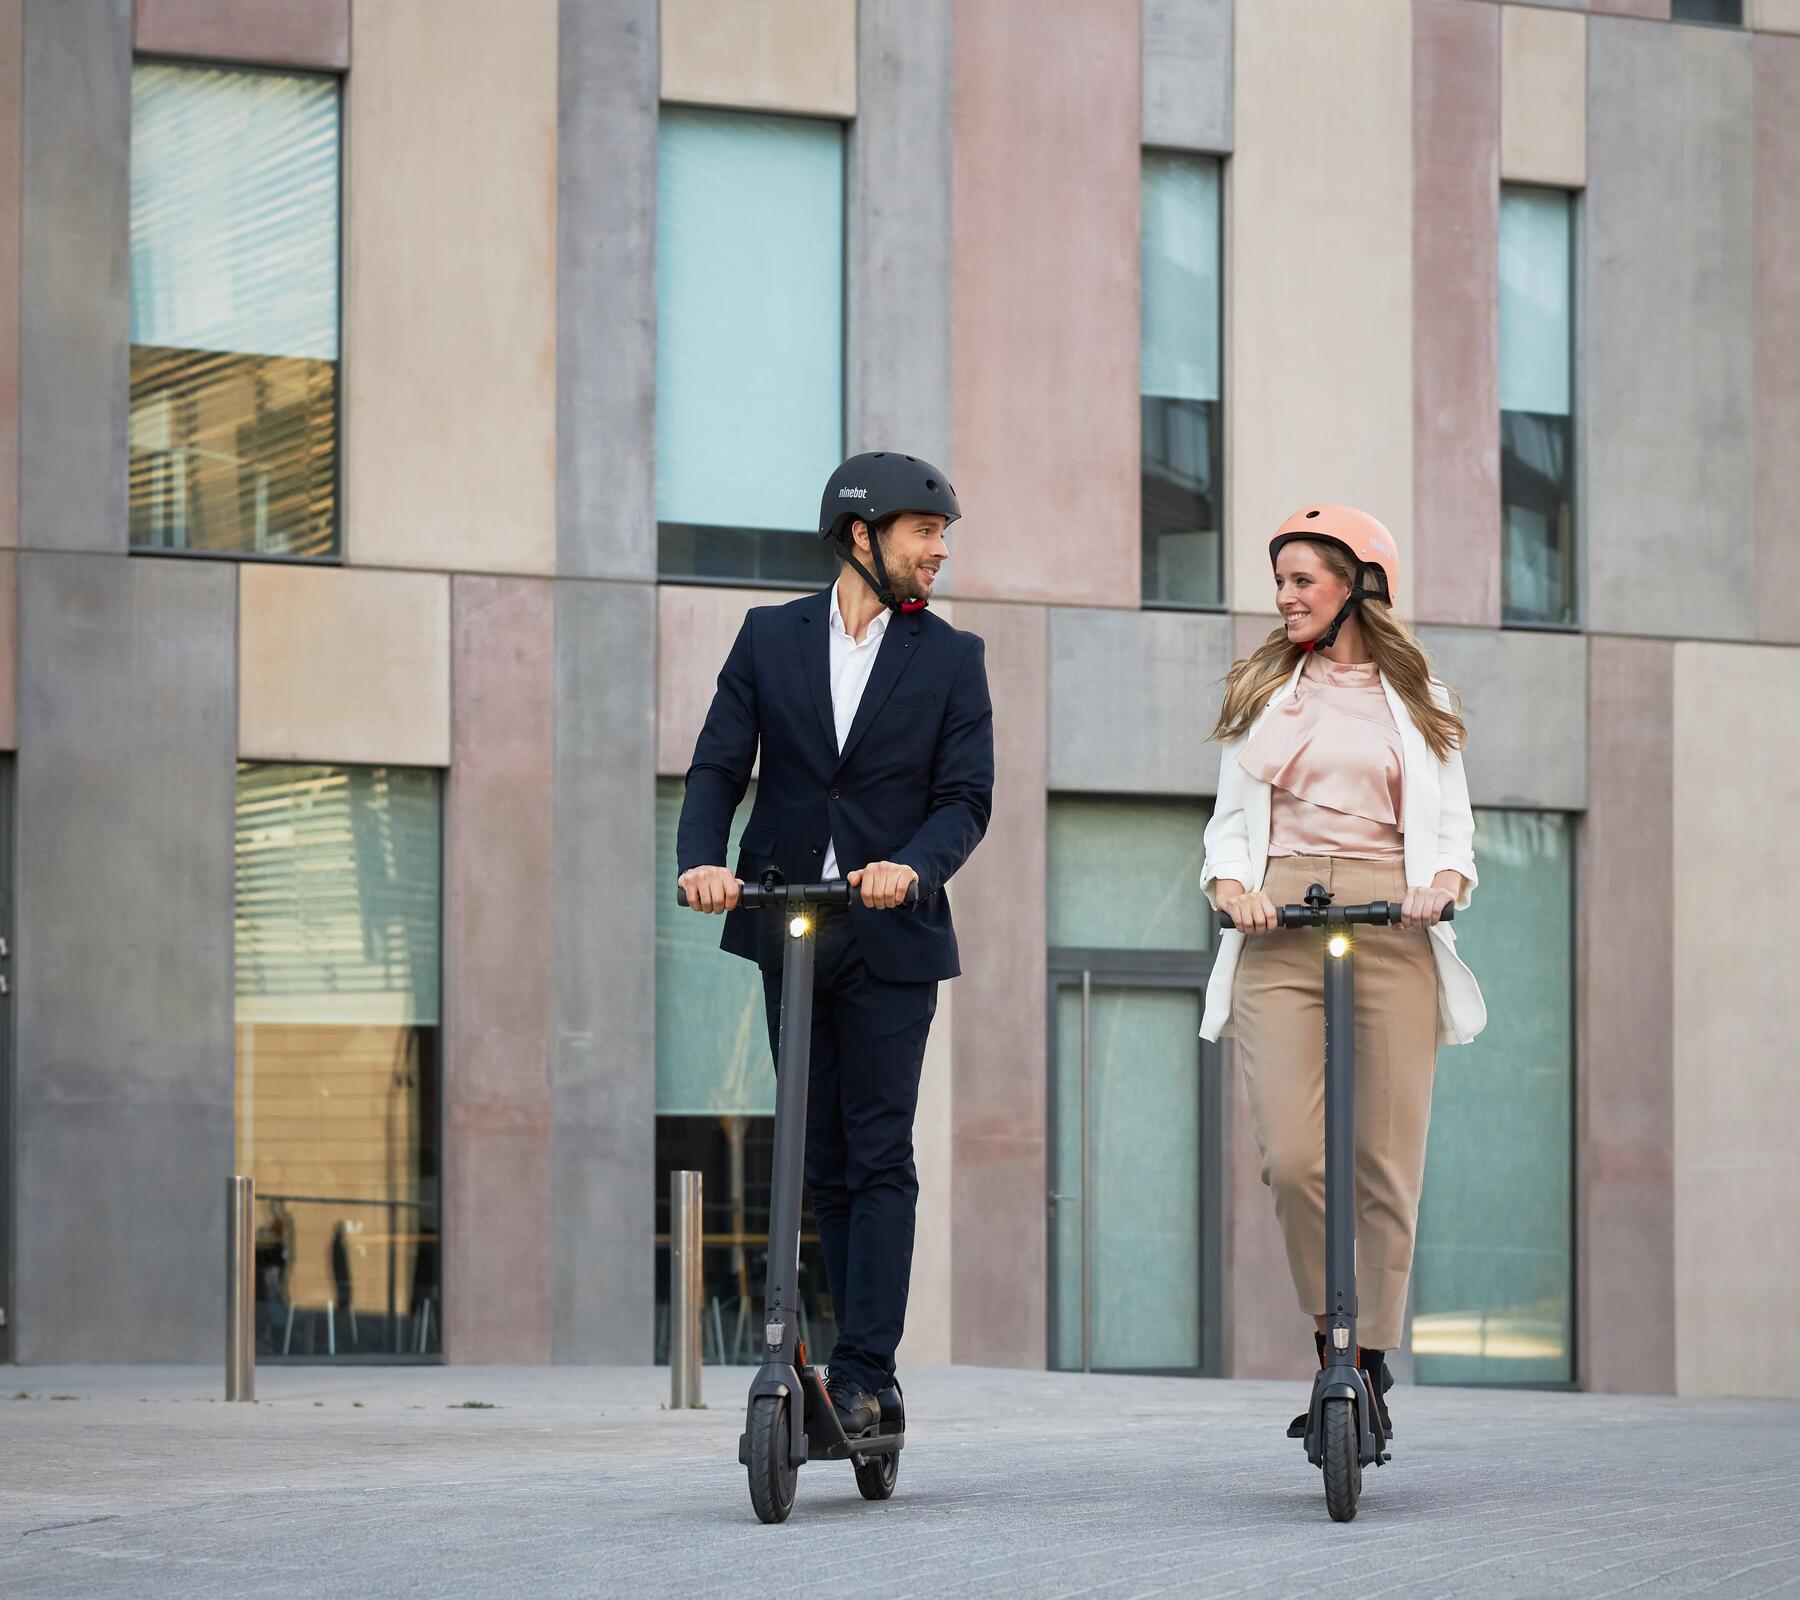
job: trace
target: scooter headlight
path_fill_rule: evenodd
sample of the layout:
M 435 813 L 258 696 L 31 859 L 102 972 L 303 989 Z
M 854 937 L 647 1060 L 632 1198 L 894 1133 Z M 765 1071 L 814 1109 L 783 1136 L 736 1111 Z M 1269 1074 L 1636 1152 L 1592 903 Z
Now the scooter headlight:
M 1341 958 L 1347 954 L 1350 948 L 1350 940 L 1347 934 L 1340 932 L 1334 932 L 1328 940 L 1328 949 L 1331 956 L 1335 958 Z
M 789 929 L 790 936 L 797 939 L 805 936 L 810 931 L 810 923 L 804 915 L 796 915 L 790 920 Z

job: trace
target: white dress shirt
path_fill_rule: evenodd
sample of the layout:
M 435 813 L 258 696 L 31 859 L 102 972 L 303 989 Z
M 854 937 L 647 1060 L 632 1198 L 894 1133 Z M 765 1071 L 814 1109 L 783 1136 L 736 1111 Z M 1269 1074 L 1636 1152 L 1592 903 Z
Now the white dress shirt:
M 837 583 L 832 584 L 829 617 L 829 650 L 831 693 L 837 749 L 841 753 L 865 691 L 891 615 L 885 608 L 869 623 L 863 640 L 858 642 L 848 634 L 839 604 Z M 831 880 L 841 876 L 834 841 L 828 842 L 821 878 Z

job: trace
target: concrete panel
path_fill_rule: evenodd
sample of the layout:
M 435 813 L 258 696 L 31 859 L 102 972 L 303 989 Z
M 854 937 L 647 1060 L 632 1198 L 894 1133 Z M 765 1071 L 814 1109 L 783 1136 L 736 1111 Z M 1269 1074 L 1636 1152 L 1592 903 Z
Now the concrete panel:
M 1351 8 L 1332 0 L 1259 0 L 1236 16 L 1236 154 L 1233 158 L 1226 280 L 1232 338 L 1228 341 L 1230 593 L 1234 605 L 1251 611 L 1272 602 L 1266 541 L 1285 518 L 1312 498 L 1356 504 L 1379 516 L 1396 534 L 1403 554 L 1399 605 L 1410 613 L 1413 486 L 1413 77 L 1411 0 L 1368 0 Z
M 530 1363 L 548 1361 L 552 1347 L 552 926 L 544 911 L 553 891 L 554 591 L 547 581 L 458 577 L 452 587 L 455 700 L 451 775 L 446 806 L 445 1041 L 445 1354 L 453 1362 Z
M 1800 34 L 1800 0 L 1748 0 L 1749 24 L 1755 30 L 1775 33 Z
M 385 0 L 353 11 L 353 45 L 357 68 L 347 96 L 347 231 L 345 408 L 346 546 L 352 560 L 368 564 L 495 572 L 550 573 L 556 557 L 556 337 L 558 12 L 555 0 Z
M 960 0 L 956 16 L 955 307 L 957 487 L 966 518 L 951 577 L 956 595 L 1136 607 L 1140 599 L 1139 220 L 1141 149 L 1139 16 L 1136 4 L 1093 5 L 1077 0 Z M 1020 181 L 1022 151 L 1031 151 L 1031 182 Z
M 556 326 L 558 572 L 573 576 L 650 580 L 656 572 L 655 465 L 655 238 L 657 135 L 657 0 L 562 0 L 559 15 Z
M 1591 734 L 1588 810 L 1578 850 L 1579 1073 L 1576 1196 L 1578 1379 L 1591 1391 L 1672 1393 L 1675 1385 L 1673 1151 L 1673 793 L 1673 648 L 1668 642 L 1597 637 L 1592 642 L 1587 696 Z
M 0 750 L 13 750 L 17 748 L 16 719 L 18 601 L 17 555 L 10 551 L 0 552 Z
M 1223 615 L 1060 608 L 1050 610 L 1049 787 L 1055 791 L 1202 796 L 1214 792 L 1218 769 L 1218 747 L 1205 743 L 1203 723 L 1221 702 L 1223 678 L 1233 661 L 1231 620 Z
M 450 586 L 442 575 L 246 563 L 236 570 L 241 583 L 239 754 L 246 759 L 444 767 L 450 764 Z
M 240 0 L 136 0 L 136 49 L 142 53 L 337 72 L 347 71 L 350 65 L 350 0 L 262 0 L 247 6 Z
M 1595 15 L 1607 14 L 1651 20 L 1668 20 L 1670 15 L 1670 0 L 1588 0 L 1588 9 Z
M 1437 676 L 1459 694 L 1469 735 L 1465 766 L 1473 805 L 1578 811 L 1587 805 L 1586 639 L 1576 634 L 1427 627 L 1419 630 Z
M 1501 122 L 1501 177 L 1505 181 L 1578 189 L 1586 184 L 1587 20 L 1580 16 L 1509 4 L 1502 11 Z
M 53 554 L 22 555 L 17 837 L 16 1352 L 22 1362 L 218 1361 L 221 1349 L 225 1194 L 234 1145 L 233 850 L 235 805 L 234 572 L 220 565 Z
M 1757 636 L 1767 641 L 1800 642 L 1800 539 L 1795 532 L 1795 510 L 1800 501 L 1800 381 L 1800 40 L 1766 37 L 1754 43 L 1755 151 L 1754 375 Z
M 555 1283 L 553 1359 L 573 1363 L 643 1363 L 652 1351 L 655 1068 L 654 896 L 672 891 L 673 864 L 656 861 L 654 816 L 655 592 L 650 586 L 561 581 L 557 584 L 555 790 L 553 1203 Z
M 664 101 L 807 114 L 847 119 L 857 116 L 857 0 L 661 0 L 661 97 Z
M 958 603 L 957 625 L 984 636 L 995 715 L 996 781 L 990 830 L 950 889 L 965 969 L 957 987 L 953 1032 L 955 1103 L 953 1202 L 955 1241 L 952 1300 L 954 1361 L 981 1365 L 1041 1367 L 1046 1359 L 1046 806 L 1049 643 L 1047 613 L 1038 607 Z
M 1582 391 L 1589 625 L 1599 632 L 1751 639 L 1756 629 L 1752 487 L 1754 483 L 1751 36 L 1730 30 L 1699 27 L 1652 28 L 1614 18 L 1590 21 L 1589 185 L 1586 198 L 1585 361 Z
M 1501 615 L 1498 260 L 1501 17 L 1498 9 L 1450 0 L 1416 0 L 1414 12 L 1414 549 L 1412 611 L 1423 620 L 1498 627 Z
M 1232 70 L 1233 0 L 1141 0 L 1143 139 L 1144 146 L 1226 154 L 1233 149 Z
M 19 392 L 23 89 L 22 76 L 23 0 L 0 0 L 0 548 L 15 546 L 18 542 Z
M 952 0 L 862 0 L 858 8 L 859 113 L 849 143 L 847 235 L 847 451 L 895 449 L 925 457 L 953 475 L 951 322 L 954 65 Z M 949 594 L 958 562 L 945 568 Z
M 657 626 L 655 775 L 682 777 L 691 763 L 695 744 L 714 693 L 718 675 L 747 611 L 757 606 L 778 605 L 798 597 L 798 592 L 707 588 L 702 586 L 668 585 L 656 589 Z
M 1800 748 L 1769 730 L 1794 727 L 1800 715 L 1800 652 L 1786 648 L 1679 643 L 1674 647 L 1673 964 L 1676 1389 L 1679 1394 L 1800 1397 L 1792 1337 L 1781 1335 L 1800 1319 L 1800 1230 L 1779 1224 L 1800 1208 L 1800 1162 L 1795 1161 L 1794 1130 L 1800 1123 L 1800 1077 L 1792 1068 L 1800 1015 L 1787 942 L 1756 917 L 1718 916 L 1720 846 L 1723 841 L 1784 841 L 1800 830 Z
M 23 16 L 23 138 L 19 366 L 19 544 L 40 549 L 122 551 L 128 546 L 127 439 L 129 388 L 129 134 L 132 0 L 25 0 Z

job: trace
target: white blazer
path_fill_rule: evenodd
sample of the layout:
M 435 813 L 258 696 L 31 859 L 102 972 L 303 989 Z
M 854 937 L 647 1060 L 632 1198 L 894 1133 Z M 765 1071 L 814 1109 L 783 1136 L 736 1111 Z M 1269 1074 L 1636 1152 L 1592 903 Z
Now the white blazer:
M 1442 764 L 1434 758 L 1398 694 L 1383 674 L 1382 682 L 1400 737 L 1404 777 L 1404 872 L 1408 886 L 1429 886 L 1438 870 L 1454 869 L 1466 880 L 1456 909 L 1468 906 L 1477 878 L 1473 856 L 1473 821 L 1461 754 L 1455 751 Z M 1272 786 L 1244 772 L 1237 755 L 1270 709 L 1292 694 L 1304 665 L 1303 660 L 1285 685 L 1278 688 L 1247 735 L 1222 747 L 1215 811 L 1206 830 L 1202 890 L 1216 909 L 1215 885 L 1221 879 L 1241 882 L 1248 891 L 1261 891 L 1268 867 Z M 1454 926 L 1441 923 L 1428 929 L 1438 972 L 1439 1043 L 1471 1042 L 1486 1025 L 1486 1007 L 1475 977 L 1457 955 Z M 1216 1042 L 1229 1023 L 1233 982 L 1245 935 L 1233 930 L 1222 933 L 1207 992 L 1201 1038 Z M 1448 691 L 1434 681 L 1433 691 L 1440 704 L 1449 705 Z

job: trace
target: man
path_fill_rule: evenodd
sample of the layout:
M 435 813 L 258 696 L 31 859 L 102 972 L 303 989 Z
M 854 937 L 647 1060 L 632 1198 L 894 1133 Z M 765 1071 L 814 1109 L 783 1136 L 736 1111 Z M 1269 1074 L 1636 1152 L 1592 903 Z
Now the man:
M 948 551 L 944 534 L 961 513 L 949 481 L 925 460 L 885 451 L 848 459 L 826 484 L 818 532 L 836 545 L 841 570 L 831 589 L 785 605 L 750 610 L 726 662 L 688 774 L 677 839 L 679 882 L 695 910 L 726 915 L 722 948 L 762 965 L 772 1049 L 779 1029 L 781 932 L 774 919 L 738 909 L 740 886 L 774 867 L 790 884 L 846 878 L 855 892 L 849 914 L 821 918 L 816 936 L 806 1167 L 839 1333 L 829 1361 L 829 1393 L 851 1438 L 903 1415 L 894 1371 L 909 1286 L 918 1188 L 911 1141 L 920 1074 L 938 984 L 961 970 L 945 886 L 985 833 L 993 779 L 992 714 L 981 641 L 924 610 Z M 760 782 L 734 874 L 723 866 L 730 822 L 747 789 L 760 746 Z

